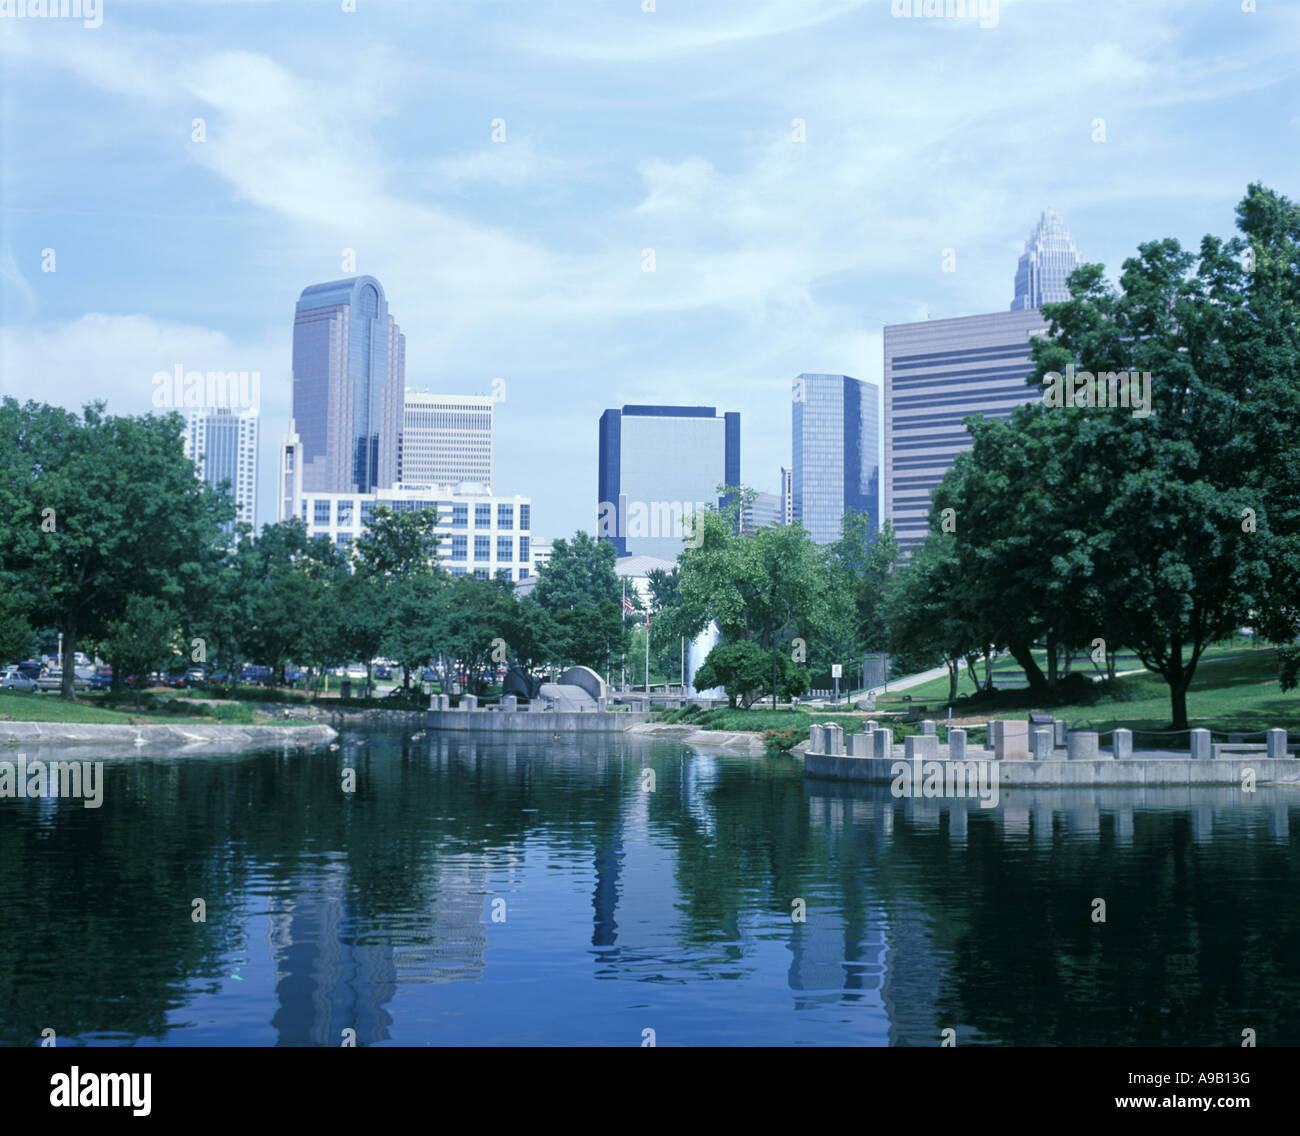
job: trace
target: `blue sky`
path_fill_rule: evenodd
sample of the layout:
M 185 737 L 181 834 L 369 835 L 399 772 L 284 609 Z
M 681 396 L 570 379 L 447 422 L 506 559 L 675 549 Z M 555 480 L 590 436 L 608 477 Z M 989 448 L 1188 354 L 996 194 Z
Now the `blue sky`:
M 102 397 L 116 413 L 148 412 L 157 370 L 258 370 L 262 377 L 261 520 L 272 520 L 276 444 L 289 418 L 292 310 L 304 285 L 342 277 L 343 249 L 355 250 L 357 271 L 378 276 L 407 338 L 408 386 L 485 394 L 500 377 L 495 489 L 534 497 L 534 531 L 548 538 L 594 527 L 598 414 L 607 407 L 649 402 L 704 403 L 742 412 L 742 478 L 770 492 L 790 454 L 790 381 L 801 370 L 880 380 L 883 324 L 1007 309 L 1021 245 L 1043 207 L 1060 212 L 1084 257 L 1115 270 L 1140 240 L 1230 233 L 1234 206 L 1252 179 L 1300 195 L 1300 2 L 1235 0 L 999 0 L 995 27 L 976 20 L 893 16 L 894 0 L 654 0 L 551 2 L 410 3 L 397 0 L 201 2 L 104 0 L 100 28 L 65 19 L 0 18 L 0 391 L 75 407 Z M 192 119 L 205 119 L 206 142 L 192 141 Z M 956 250 L 956 272 L 941 271 L 946 248 Z M 45 248 L 55 249 L 55 272 L 41 271 Z M 505 119 L 505 141 L 493 142 L 493 119 Z M 643 272 L 643 249 L 655 250 L 655 272 Z

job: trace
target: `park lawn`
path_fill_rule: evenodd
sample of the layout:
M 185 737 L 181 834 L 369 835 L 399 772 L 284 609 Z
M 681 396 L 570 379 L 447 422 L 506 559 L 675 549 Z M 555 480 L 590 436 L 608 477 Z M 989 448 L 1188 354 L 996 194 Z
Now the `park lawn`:
M 941 706 L 946 709 L 949 689 L 949 678 L 945 675 L 876 700 L 879 709 L 906 710 L 907 704 L 901 700 L 904 695 L 911 695 L 911 701 L 934 707 Z M 1267 655 L 1274 660 L 1272 665 L 1276 671 L 1276 652 L 1269 648 L 1253 648 L 1238 640 L 1234 643 L 1217 644 L 1207 648 L 1202 657 L 1201 664 L 1211 660 L 1243 655 Z M 994 662 L 993 670 L 995 686 L 998 674 L 1021 673 L 1020 666 L 1009 656 L 999 656 Z M 958 700 L 968 698 L 976 692 L 964 663 L 959 670 Z M 1096 672 L 1088 661 L 1076 661 L 1074 670 L 1092 674 Z M 1033 651 L 1034 655 L 1040 666 L 1046 670 L 1045 652 Z M 1142 664 L 1124 661 L 1120 665 L 1119 671 L 1136 669 Z M 1192 684 L 1195 691 L 1202 672 L 1198 663 L 1197 680 Z
M 264 720 L 265 716 L 255 714 L 251 709 L 234 704 L 215 713 L 209 712 L 212 708 L 194 706 L 189 713 L 151 711 L 147 709 L 136 710 L 129 703 L 113 709 L 102 705 L 102 696 L 94 694 L 78 697 L 74 702 L 68 702 L 51 693 L 31 694 L 0 690 L 0 720 L 27 722 L 106 724 L 250 724 Z
M 1200 662 L 1188 696 L 1188 718 L 1192 725 L 1252 732 L 1271 727 L 1300 729 L 1300 691 L 1283 694 L 1278 681 L 1276 650 L 1270 649 L 1216 649 Z M 1025 717 L 1030 708 L 1051 710 L 1054 715 L 1072 722 L 1081 720 L 1104 732 L 1120 725 L 1139 731 L 1159 731 L 1168 728 L 1171 710 L 1167 685 L 1159 676 L 1146 672 L 1120 677 L 1107 688 L 1099 686 L 1096 702 L 1061 705 L 1038 704 L 1023 690 L 1000 692 L 994 699 L 955 704 L 953 717 L 972 720 L 995 716 Z M 937 719 L 946 715 L 947 684 L 945 679 L 937 697 L 924 698 L 918 691 L 911 691 L 913 702 L 929 706 Z M 880 711 L 906 709 L 908 704 L 891 700 L 876 703 Z

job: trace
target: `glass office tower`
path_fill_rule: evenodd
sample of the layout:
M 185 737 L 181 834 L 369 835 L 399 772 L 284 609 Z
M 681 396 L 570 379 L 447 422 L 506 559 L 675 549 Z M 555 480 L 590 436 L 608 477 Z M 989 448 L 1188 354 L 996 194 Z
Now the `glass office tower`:
M 929 530 L 930 495 L 959 454 L 973 445 L 962 418 L 978 413 L 987 418 L 1007 418 L 1018 405 L 1041 398 L 1041 392 L 1025 385 L 1033 367 L 1030 356 L 1032 338 L 1046 332 L 1046 323 L 1040 313 L 1033 309 L 884 327 L 885 515 L 891 519 L 901 548 L 906 552 L 922 541 Z
M 614 544 L 618 555 L 644 554 L 675 562 L 690 526 L 682 520 L 708 505 L 722 505 L 717 486 L 740 484 L 740 414 L 732 411 L 719 416 L 715 407 L 629 405 L 602 413 L 599 429 L 598 505 L 597 536 Z
M 803 374 L 798 377 L 792 409 L 792 518 L 801 522 L 817 544 L 829 544 L 840 538 L 842 518 L 849 513 L 866 513 L 870 519 L 871 534 L 879 530 L 880 434 L 877 385 L 843 375 Z
M 432 394 L 407 390 L 405 394 L 404 422 L 399 444 L 399 481 L 404 484 L 454 484 L 473 482 L 490 487 L 492 482 L 494 400 L 491 396 Z
M 369 275 L 306 287 L 296 306 L 293 351 L 293 418 L 301 439 L 302 489 L 314 492 L 369 492 L 394 485 L 398 476 L 398 439 L 401 430 L 405 387 L 405 338 L 389 313 L 382 285 Z
M 258 415 L 256 410 L 239 411 L 228 408 L 200 408 L 189 412 L 185 437 L 185 454 L 195 463 L 197 476 L 215 487 L 227 480 L 237 509 L 236 519 L 221 526 L 227 536 L 232 538 L 236 522 L 246 522 L 256 530 Z
M 1041 214 L 1040 219 L 1027 240 L 1017 268 L 1011 311 L 1033 310 L 1045 303 L 1062 302 L 1070 298 L 1066 283 L 1068 276 L 1080 263 L 1080 257 L 1068 232 L 1055 212 L 1048 210 Z

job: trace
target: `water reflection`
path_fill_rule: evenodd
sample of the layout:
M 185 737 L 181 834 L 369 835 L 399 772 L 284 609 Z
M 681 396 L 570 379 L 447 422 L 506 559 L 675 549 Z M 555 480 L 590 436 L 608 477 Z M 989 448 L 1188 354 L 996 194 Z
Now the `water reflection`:
M 0 1041 L 33 1045 L 47 1026 L 65 1043 L 338 1045 L 354 1030 L 357 1044 L 640 1044 L 643 1028 L 655 1028 L 659 1044 L 938 1044 L 942 1029 L 956 1029 L 958 1044 L 1237 1044 L 1246 1026 L 1266 1045 L 1299 1041 L 1300 857 L 1293 848 L 1295 788 L 1004 789 L 995 809 L 975 801 L 892 797 L 888 787 L 803 780 L 798 762 L 634 740 L 537 742 L 448 735 L 417 744 L 398 733 L 347 736 L 338 751 L 106 758 L 105 806 L 94 811 L 61 801 L 0 801 Z M 356 793 L 341 792 L 344 767 L 356 770 Z M 193 898 L 205 898 L 207 921 L 190 919 Z

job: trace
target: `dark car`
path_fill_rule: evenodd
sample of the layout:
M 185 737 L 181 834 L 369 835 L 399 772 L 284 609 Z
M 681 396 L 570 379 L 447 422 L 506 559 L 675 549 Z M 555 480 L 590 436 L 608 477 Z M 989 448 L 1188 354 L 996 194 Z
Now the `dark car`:
M 392 678 L 392 669 L 388 665 L 382 664 L 375 664 L 373 667 L 373 677 L 377 679 L 382 679 L 387 680 Z
M 16 664 L 16 669 L 24 675 L 33 679 L 39 678 L 45 668 L 41 662 L 34 660 L 27 660 Z
M 112 682 L 113 670 L 111 666 L 106 666 L 96 669 L 91 678 L 91 690 L 106 690 L 111 688 Z

